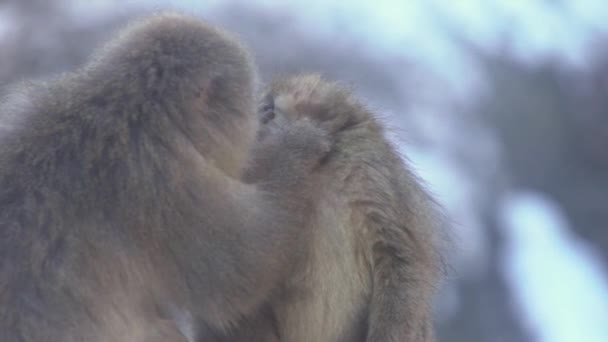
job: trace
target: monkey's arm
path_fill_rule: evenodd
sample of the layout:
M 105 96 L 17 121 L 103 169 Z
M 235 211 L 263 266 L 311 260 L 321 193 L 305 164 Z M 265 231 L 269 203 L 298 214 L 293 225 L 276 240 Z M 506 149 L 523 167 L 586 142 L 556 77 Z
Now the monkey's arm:
M 429 304 L 434 284 L 430 279 L 428 270 L 431 266 L 420 260 L 420 256 L 414 255 L 417 251 L 418 247 L 413 246 L 402 254 L 385 242 L 379 242 L 374 248 L 374 258 L 373 293 L 370 307 L 369 326 L 367 342 L 434 342 L 431 308 Z
M 412 179 L 413 175 L 402 175 L 401 187 L 397 189 L 395 200 L 382 206 L 380 210 L 374 211 L 367 215 L 368 228 L 376 232 L 372 250 L 374 263 L 373 288 L 369 319 L 368 342 L 429 342 L 434 341 L 431 304 L 439 269 L 433 238 L 436 225 L 431 209 L 432 205 L 420 187 Z M 392 214 L 384 215 L 384 210 L 391 210 Z
M 182 267 L 193 267 L 185 272 L 188 285 L 198 297 L 196 303 L 203 303 L 199 313 L 206 322 L 214 322 L 220 328 L 233 324 L 237 319 L 255 310 L 287 273 L 298 257 L 308 233 L 305 222 L 310 213 L 313 189 L 312 170 L 329 149 L 324 133 L 310 124 L 298 123 L 278 132 L 259 144 L 255 150 L 252 163 L 259 172 L 256 185 L 245 184 L 226 176 L 220 171 L 208 165 L 190 168 L 195 171 L 205 167 L 205 176 L 202 180 L 194 173 L 181 191 L 187 194 L 178 210 L 182 211 L 186 227 L 199 227 L 190 232 L 186 228 L 169 241 Z

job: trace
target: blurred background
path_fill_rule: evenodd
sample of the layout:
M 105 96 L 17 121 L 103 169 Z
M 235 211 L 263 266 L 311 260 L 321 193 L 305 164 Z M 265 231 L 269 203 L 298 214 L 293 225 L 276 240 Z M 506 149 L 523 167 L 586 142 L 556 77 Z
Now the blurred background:
M 354 85 L 360 95 L 384 118 L 399 149 L 406 155 L 452 219 L 453 250 L 446 254 L 451 268 L 436 300 L 436 324 L 440 341 L 541 342 L 608 342 L 608 3 L 604 0 L 440 0 L 294 1 L 264 0 L 250 1 L 0 0 L 0 88 L 30 77 L 44 77 L 80 66 L 98 45 L 130 18 L 164 8 L 177 8 L 202 17 L 239 34 L 254 52 L 264 80 L 278 73 L 317 71 Z

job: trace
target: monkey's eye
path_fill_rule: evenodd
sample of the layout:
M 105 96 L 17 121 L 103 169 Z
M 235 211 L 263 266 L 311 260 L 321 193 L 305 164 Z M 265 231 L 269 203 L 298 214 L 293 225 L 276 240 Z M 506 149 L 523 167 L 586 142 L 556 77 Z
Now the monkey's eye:
M 267 123 L 275 118 L 275 112 L 273 111 L 265 113 L 262 115 L 261 122 L 263 124 L 267 124 Z
M 267 123 L 275 118 L 275 111 L 274 98 L 269 94 L 264 97 L 264 98 L 259 110 L 261 114 L 261 121 L 262 125 Z
M 261 102 L 260 109 L 262 112 L 273 111 L 275 107 L 274 101 L 274 97 L 270 94 L 266 94 L 268 95 L 265 95 Z

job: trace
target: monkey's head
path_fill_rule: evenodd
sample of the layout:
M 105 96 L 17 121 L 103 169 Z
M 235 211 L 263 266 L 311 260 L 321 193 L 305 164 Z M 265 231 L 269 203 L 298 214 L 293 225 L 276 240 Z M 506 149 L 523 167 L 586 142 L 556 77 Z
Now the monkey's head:
M 319 74 L 305 74 L 296 76 L 281 78 L 273 81 L 266 93 L 261 108 L 261 123 L 266 124 L 272 121 L 280 126 L 284 121 L 307 119 L 311 120 L 331 133 L 335 133 L 364 121 L 370 117 L 370 113 L 365 110 L 363 105 L 352 95 L 349 89 L 338 83 L 326 81 Z
M 136 22 L 123 31 L 119 38 L 111 42 L 98 54 L 98 58 L 88 66 L 93 79 L 105 80 L 104 99 L 114 98 L 129 110 L 120 114 L 128 116 L 130 121 L 153 128 L 147 131 L 158 131 L 160 136 L 168 136 L 167 132 L 173 132 L 193 145 L 197 151 L 227 174 L 238 177 L 244 168 L 248 150 L 258 128 L 255 99 L 256 73 L 249 52 L 237 39 L 195 18 L 171 12 L 156 15 Z

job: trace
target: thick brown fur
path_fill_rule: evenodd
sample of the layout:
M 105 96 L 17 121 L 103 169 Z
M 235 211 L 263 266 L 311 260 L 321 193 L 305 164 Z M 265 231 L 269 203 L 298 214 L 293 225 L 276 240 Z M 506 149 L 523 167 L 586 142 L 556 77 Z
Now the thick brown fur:
M 272 136 L 278 130 L 303 120 L 309 120 L 330 134 L 332 146 L 319 171 L 322 176 L 320 190 L 311 222 L 313 238 L 307 250 L 306 261 L 296 267 L 280 292 L 270 303 L 274 328 L 280 341 L 289 342 L 363 342 L 433 342 L 431 303 L 441 269 L 437 251 L 439 217 L 433 201 L 426 193 L 418 180 L 388 141 L 383 126 L 368 109 L 343 86 L 323 80 L 319 75 L 302 75 L 280 79 L 272 83 L 262 115 L 261 136 Z M 268 334 L 245 326 L 251 336 Z
M 258 126 L 255 92 L 255 72 L 248 53 L 234 38 L 194 18 L 174 13 L 163 13 L 135 22 L 104 47 L 82 69 L 49 81 L 26 85 L 3 101 L 0 113 L 0 341 L 191 341 L 222 332 L 258 310 L 298 259 L 310 234 L 306 220 L 315 189 L 310 175 L 328 149 L 326 138 L 318 128 L 300 122 L 257 144 L 254 158 L 248 167 L 260 173 L 256 185 L 240 182 Z

